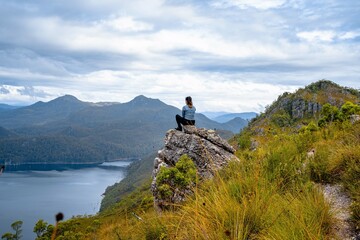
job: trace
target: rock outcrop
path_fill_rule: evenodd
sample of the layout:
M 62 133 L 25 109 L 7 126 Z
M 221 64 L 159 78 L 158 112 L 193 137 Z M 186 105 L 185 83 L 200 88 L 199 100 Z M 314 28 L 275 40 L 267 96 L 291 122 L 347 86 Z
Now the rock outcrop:
M 324 104 L 328 103 L 339 108 L 348 101 L 358 103 L 360 95 L 359 91 L 342 87 L 330 81 L 322 80 L 315 83 L 313 83 L 302 89 L 297 90 L 295 93 L 289 93 L 287 92 L 281 95 L 272 105 L 267 108 L 267 115 L 272 115 L 277 113 L 281 110 L 284 110 L 293 119 L 300 119 L 308 117 L 318 117 L 321 112 L 322 108 Z
M 213 130 L 199 129 L 193 126 L 184 126 L 184 132 L 173 130 L 169 130 L 166 134 L 164 148 L 159 151 L 157 156 L 154 161 L 153 178 L 151 189 L 154 196 L 154 200 L 155 206 L 161 209 L 166 206 L 184 201 L 186 195 L 191 194 L 191 186 L 184 189 L 174 189 L 172 193 L 166 199 L 159 194 L 159 190 L 157 184 L 157 175 L 162 167 L 167 168 L 174 167 L 180 158 L 185 154 L 193 161 L 196 167 L 199 178 L 202 179 L 211 178 L 216 170 L 223 168 L 231 160 L 239 161 L 239 159 L 234 155 L 235 149 L 223 139 Z

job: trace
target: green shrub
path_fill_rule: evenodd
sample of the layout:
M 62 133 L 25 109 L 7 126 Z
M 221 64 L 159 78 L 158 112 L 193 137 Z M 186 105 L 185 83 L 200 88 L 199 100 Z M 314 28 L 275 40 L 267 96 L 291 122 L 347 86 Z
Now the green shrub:
M 327 123 L 327 122 L 325 118 L 321 118 L 318 122 L 318 126 L 321 128 L 325 127 Z
M 340 110 L 335 106 L 330 105 L 329 103 L 325 104 L 324 105 L 321 112 L 322 117 L 319 121 L 318 123 L 319 127 L 323 127 L 328 123 L 336 121 L 338 122 L 342 122 L 349 119 L 351 115 L 360 113 L 360 106 L 351 102 L 347 102 L 341 106 Z
M 13 234 L 8 232 L 8 233 L 3 234 L 1 238 L 3 239 L 10 240 L 18 240 L 22 238 L 22 227 L 23 221 L 18 220 L 18 221 L 13 222 L 11 225 L 11 228 L 16 232 Z
M 48 227 L 48 223 L 41 219 L 36 223 L 36 224 L 33 229 L 33 232 L 36 233 L 37 237 L 36 239 L 40 239 L 44 236 L 46 232 Z
M 238 140 L 238 145 L 242 150 L 249 149 L 251 146 L 251 135 L 250 131 L 244 130 L 240 133 Z
M 311 149 L 313 145 L 316 141 L 318 141 L 320 136 L 319 136 L 318 132 L 304 131 L 305 132 L 301 132 L 293 137 L 294 142 L 295 142 L 299 153 L 303 153 L 309 151 L 310 147 Z
M 351 102 L 347 102 L 343 105 L 342 106 L 340 110 L 343 115 L 345 119 L 348 119 L 351 115 L 360 113 L 360 106 L 355 104 Z
M 170 186 L 170 185 L 164 183 L 159 186 L 158 185 L 158 190 L 160 195 L 162 199 L 164 199 L 168 198 L 172 196 L 173 192 Z
M 306 128 L 307 131 L 314 132 L 319 130 L 318 126 L 312 121 L 311 121 Z
M 195 183 L 196 179 L 196 168 L 194 162 L 186 155 L 182 155 L 179 159 L 175 166 L 167 168 L 165 167 L 161 167 L 156 179 L 156 182 L 160 196 L 163 199 L 169 200 L 174 193 L 174 189 L 184 190 L 182 189 L 188 188 Z
M 274 124 L 280 127 L 290 126 L 291 122 L 291 117 L 287 112 L 283 111 L 282 112 L 272 115 L 271 120 Z

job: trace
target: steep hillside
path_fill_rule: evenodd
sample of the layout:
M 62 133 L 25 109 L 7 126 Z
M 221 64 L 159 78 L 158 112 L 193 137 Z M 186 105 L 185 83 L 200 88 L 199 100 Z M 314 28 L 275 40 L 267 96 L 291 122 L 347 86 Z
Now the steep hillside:
M 298 125 L 297 128 L 307 123 L 312 120 L 317 121 L 320 117 L 322 108 L 326 103 L 339 108 L 348 101 L 357 104 L 360 102 L 360 92 L 355 89 L 340 86 L 328 80 L 321 80 L 298 90 L 294 93 L 286 92 L 280 96 L 278 98 L 274 103 L 267 107 L 264 113 L 260 114 L 257 118 L 253 119 L 252 126 L 267 126 L 273 124 L 280 126 L 293 126 Z
M 3 138 L 7 138 L 16 136 L 16 134 L 15 133 L 0 126 L 0 139 Z
M 240 161 L 235 161 L 222 171 L 218 172 L 213 179 L 197 185 L 193 188 L 194 196 L 189 198 L 186 202 L 160 214 L 154 211 L 152 196 L 149 191 L 150 183 L 143 185 L 113 206 L 93 217 L 76 218 L 63 223 L 59 228 L 59 238 L 77 234 L 78 239 L 291 239 L 357 239 L 360 221 L 360 150 L 360 120 L 349 116 L 360 113 L 357 91 L 350 93 L 344 88 L 345 94 L 336 96 L 336 100 L 343 101 L 343 105 L 330 105 L 337 102 L 318 102 L 322 110 L 316 113 L 304 112 L 303 118 L 290 115 L 290 121 L 285 126 L 271 120 L 275 114 L 286 112 L 277 101 L 269 107 L 267 112 L 253 121 L 249 127 L 230 141 L 238 149 L 236 154 Z M 339 218 L 337 206 L 329 202 L 328 189 L 336 185 L 337 195 L 346 195 L 350 200 L 350 205 L 345 205 L 341 208 L 352 215 Z M 44 232 L 44 236 L 51 234 L 50 230 Z M 295 96 L 305 90 L 300 90 L 293 94 Z M 318 125 L 321 119 L 325 119 L 322 125 Z M 173 178 L 181 181 L 180 175 Z M 314 84 L 318 87 L 324 81 Z
M 0 159 L 4 161 L 6 164 L 33 163 L 100 163 L 113 158 L 118 155 L 110 155 L 117 151 L 123 151 L 116 146 L 112 146 L 108 144 L 96 145 L 70 137 L 48 136 L 33 137 L 33 138 L 15 136 L 15 137 L 0 138 Z
M 153 168 L 153 164 L 156 153 L 151 154 L 142 159 L 133 163 L 128 167 L 127 172 L 127 176 L 121 181 L 107 188 L 104 193 L 104 198 L 102 199 L 100 211 L 103 211 L 113 206 L 118 202 L 137 188 L 145 184 L 150 181 L 151 176 Z

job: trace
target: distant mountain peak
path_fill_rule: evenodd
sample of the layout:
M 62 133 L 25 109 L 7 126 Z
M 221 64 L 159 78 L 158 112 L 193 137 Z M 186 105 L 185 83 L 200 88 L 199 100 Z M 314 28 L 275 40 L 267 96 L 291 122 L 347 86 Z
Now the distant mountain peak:
M 45 103 L 45 105 L 52 106 L 59 106 L 57 107 L 66 106 L 80 106 L 82 107 L 90 105 L 90 103 L 81 101 L 79 99 L 72 95 L 63 95 L 63 96 L 56 98 L 50 101 Z
M 139 95 L 129 102 L 129 103 L 134 104 L 141 104 L 139 105 L 146 104 L 153 104 L 158 105 L 156 104 L 161 104 L 162 102 L 158 99 L 149 98 L 143 95 Z
M 53 100 L 51 101 L 70 101 L 75 102 L 73 101 L 79 102 L 80 100 L 75 97 L 76 96 L 65 94 L 67 95 L 64 95 Z
M 143 101 L 152 100 L 152 99 L 147 97 L 143 95 L 138 95 L 140 96 L 136 96 L 132 101 Z

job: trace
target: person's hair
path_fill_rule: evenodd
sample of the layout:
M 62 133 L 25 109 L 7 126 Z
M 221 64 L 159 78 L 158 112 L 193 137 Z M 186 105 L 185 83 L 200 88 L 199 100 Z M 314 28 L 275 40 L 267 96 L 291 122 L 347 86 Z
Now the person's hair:
M 192 98 L 189 96 L 185 98 L 187 106 L 188 105 L 191 109 L 193 107 Z

